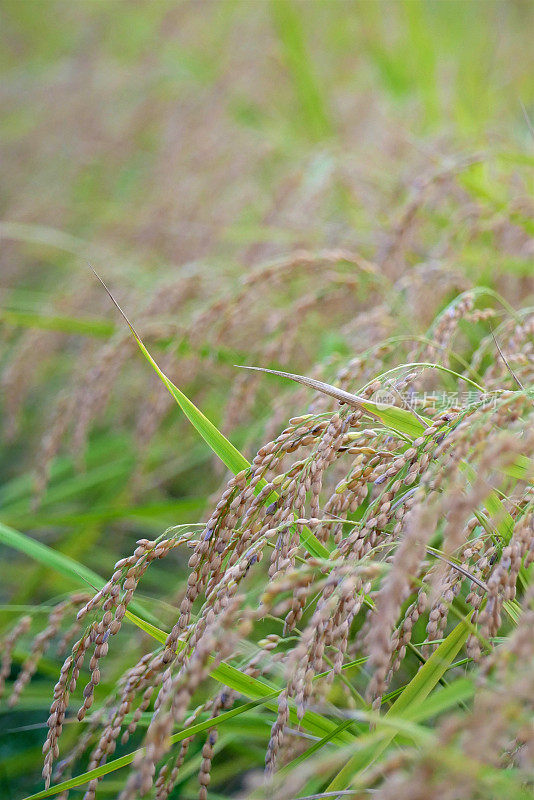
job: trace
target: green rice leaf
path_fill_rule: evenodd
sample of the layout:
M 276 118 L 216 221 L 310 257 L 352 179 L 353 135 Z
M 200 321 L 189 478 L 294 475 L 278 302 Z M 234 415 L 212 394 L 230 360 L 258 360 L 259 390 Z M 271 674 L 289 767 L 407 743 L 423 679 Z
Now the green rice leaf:
M 55 331 L 67 334 L 73 334 L 89 336 L 99 338 L 109 338 L 115 329 L 113 325 L 103 320 L 92 320 L 88 319 L 55 315 L 46 315 L 38 312 L 7 309 L 0 309 L 0 321 L 16 327 L 24 327 Z
M 410 720 L 417 722 L 424 722 L 471 698 L 476 690 L 474 681 L 465 677 L 457 679 L 431 696 L 427 698 L 425 702 L 416 707 L 410 715 Z M 304 752 L 287 764 L 279 771 L 278 775 L 282 776 L 292 771 L 295 767 L 315 754 L 325 745 L 332 741 L 332 737 L 328 735 L 313 744 Z M 374 733 L 364 737 L 360 737 L 359 741 L 366 740 L 372 740 L 369 744 L 369 749 L 376 746 L 381 733 Z M 346 729 L 357 722 L 353 719 L 343 720 L 336 730 L 338 732 Z
M 189 420 L 211 449 L 222 461 L 229 470 L 236 474 L 249 468 L 250 464 L 240 452 L 217 428 L 162 371 L 146 347 L 123 311 L 104 282 L 91 266 L 96 277 L 101 283 L 133 334 L 140 350 Z M 309 529 L 305 528 L 301 536 L 301 542 L 311 555 L 324 558 L 329 556 L 329 551 L 314 535 Z M 266 482 L 262 481 L 258 485 L 256 491 L 259 492 Z M 265 502 L 270 502 L 277 496 L 274 492 Z
M 34 560 L 70 579 L 79 586 L 99 590 L 105 583 L 101 576 L 89 568 L 81 564 L 69 556 L 57 551 L 25 534 L 21 533 L 10 527 L 0 522 L 0 543 L 24 553 Z M 143 606 L 136 601 L 132 601 L 131 606 L 144 616 L 155 619 Z M 150 625 L 144 619 L 143 624 Z M 133 616 L 136 620 L 140 618 Z
M 374 403 L 370 401 L 365 401 L 361 404 L 388 428 L 409 437 L 411 439 L 415 439 L 423 434 L 425 427 L 419 419 L 414 414 L 407 410 L 399 407 Z
M 401 716 L 405 719 L 413 718 L 425 699 L 436 686 L 466 641 L 469 633 L 469 625 L 462 620 L 439 646 L 406 687 L 387 713 L 386 718 Z M 380 729 L 370 743 L 358 749 L 327 787 L 326 791 L 338 791 L 347 789 L 362 771 L 373 761 L 380 756 L 395 737 L 395 731 L 391 729 L 386 730 Z
M 213 451 L 223 462 L 227 468 L 235 474 L 251 466 L 243 455 L 189 399 L 161 370 L 139 337 L 136 334 L 136 340 L 140 350 L 143 354 L 191 423 Z
M 15 530 L 0 522 L 0 543 L 24 553 L 33 559 L 73 580 L 78 585 L 89 586 L 96 590 L 100 589 L 105 583 L 98 574 L 69 557 L 26 535 Z
M 502 470 L 504 474 L 517 479 L 524 480 L 532 476 L 534 471 L 531 459 L 524 455 L 519 455 L 514 459 L 513 463 Z
M 250 467 L 250 464 L 240 452 L 194 404 L 187 397 L 181 390 L 177 388 L 161 370 L 141 340 L 134 332 L 137 343 L 142 353 L 158 375 L 186 416 L 214 453 L 220 458 L 230 471 L 236 474 Z M 301 542 L 311 555 L 324 558 L 329 556 L 329 551 L 314 535 L 309 528 L 305 528 L 301 535 Z M 258 485 L 257 492 L 265 485 L 265 481 L 261 481 Z M 266 501 L 271 501 L 278 496 L 274 492 Z

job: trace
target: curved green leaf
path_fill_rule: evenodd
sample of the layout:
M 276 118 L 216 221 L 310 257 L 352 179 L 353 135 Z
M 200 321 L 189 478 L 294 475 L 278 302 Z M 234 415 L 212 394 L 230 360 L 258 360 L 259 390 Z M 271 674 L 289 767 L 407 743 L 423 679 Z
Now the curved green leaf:
M 439 646 L 406 687 L 387 713 L 386 718 L 401 716 L 407 719 L 417 712 L 424 700 L 435 687 L 458 653 L 467 639 L 469 632 L 469 625 L 462 620 Z M 360 772 L 381 755 L 395 737 L 395 732 L 392 728 L 382 729 L 377 731 L 368 744 L 358 749 L 327 787 L 326 791 L 344 790 L 350 786 Z

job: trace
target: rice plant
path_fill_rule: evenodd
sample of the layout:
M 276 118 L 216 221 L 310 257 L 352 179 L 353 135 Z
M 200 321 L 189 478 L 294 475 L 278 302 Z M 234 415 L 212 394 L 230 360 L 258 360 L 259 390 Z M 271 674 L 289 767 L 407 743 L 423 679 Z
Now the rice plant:
M 493 330 L 497 295 L 481 290 L 459 295 L 431 325 L 432 346 L 452 352 L 463 326 L 488 326 L 460 373 L 443 363 L 427 361 L 428 343 L 420 344 L 411 361 L 383 371 L 351 393 L 351 375 L 330 384 L 282 372 L 278 374 L 315 390 L 317 407 L 289 420 L 283 431 L 260 448 L 250 464 L 161 371 L 132 327 L 132 336 L 197 431 L 234 474 L 204 523 L 171 529 L 154 540 L 140 539 L 133 553 L 118 560 L 111 576 L 90 598 L 77 592 L 52 609 L 47 627 L 37 635 L 11 692 L 13 705 L 35 670 L 38 658 L 68 619 L 61 645 L 76 637 L 55 685 L 44 751 L 44 798 L 86 783 L 85 799 L 96 797 L 101 777 L 129 765 L 120 798 L 169 797 L 201 745 L 198 797 L 207 798 L 215 745 L 226 720 L 260 707 L 268 791 L 281 797 L 322 792 L 361 794 L 369 787 L 384 795 L 411 786 L 421 768 L 427 771 L 425 791 L 464 791 L 466 773 L 472 782 L 472 793 L 528 792 L 532 693 L 523 655 L 530 609 L 529 568 L 534 557 L 532 498 L 533 397 L 529 389 L 534 318 L 529 311 L 506 318 Z M 163 630 L 129 610 L 149 565 L 180 549 L 190 549 L 188 577 L 175 600 L 176 610 L 170 630 Z M 121 635 L 125 617 L 156 641 L 120 675 L 115 688 L 99 697 L 106 657 Z M 458 741 L 465 725 L 481 726 L 478 705 L 484 706 L 496 675 L 501 683 L 513 682 L 518 691 L 487 707 L 492 716 L 490 742 L 472 752 Z M 73 703 L 86 729 L 54 774 L 66 716 Z M 9 676 L 12 647 L 30 630 L 31 618 L 25 615 L 6 636 L 2 676 Z M 79 776 L 51 785 L 87 753 L 87 769 Z M 118 744 L 124 745 L 135 736 L 140 746 L 125 757 L 113 758 Z M 252 761 L 241 776 L 256 785 L 257 765 Z M 449 760 L 430 755 L 443 736 Z M 456 706 L 463 715 L 425 726 Z M 492 342 L 498 345 L 498 357 L 484 362 Z M 424 702 L 434 689 L 428 713 Z

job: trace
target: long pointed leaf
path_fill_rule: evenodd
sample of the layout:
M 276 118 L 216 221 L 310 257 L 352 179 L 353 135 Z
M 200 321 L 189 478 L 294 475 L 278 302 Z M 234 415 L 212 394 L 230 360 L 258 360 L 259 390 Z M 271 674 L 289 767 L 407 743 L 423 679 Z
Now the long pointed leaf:
M 94 769 L 50 787 L 25 798 L 24 800 L 41 800 L 80 786 L 94 779 L 99 778 L 116 771 L 132 763 L 139 750 L 138 749 Z M 220 725 L 232 718 L 264 704 L 271 698 L 276 696 L 276 692 L 250 702 L 224 713 L 214 718 L 210 718 L 202 722 L 194 724 L 178 732 L 170 737 L 170 743 L 175 744 L 186 738 Z
M 96 271 L 91 267 L 93 272 L 104 288 L 125 321 L 134 337 L 140 350 L 189 420 L 212 450 L 235 475 L 249 468 L 250 464 L 242 454 L 163 372 L 149 352 L 126 315 Z M 300 534 L 301 543 L 311 555 L 324 558 L 329 557 L 329 551 L 314 535 L 310 529 L 306 528 Z M 255 489 L 258 493 L 265 484 L 263 480 Z M 277 496 L 274 492 L 265 502 L 270 502 Z
M 406 687 L 402 693 L 389 710 L 385 716 L 389 717 L 399 715 L 406 717 L 413 715 L 421 705 L 423 701 L 434 688 L 454 659 L 467 639 L 469 631 L 469 627 L 465 621 L 458 624 L 436 650 Z M 377 731 L 376 737 L 367 745 L 358 749 L 332 781 L 325 791 L 336 791 L 348 788 L 358 773 L 362 771 L 383 752 L 395 737 L 395 731 L 391 729 Z
M 71 579 L 85 589 L 88 585 L 93 589 L 98 590 L 106 583 L 100 575 L 72 558 L 0 522 L 0 543 L 24 553 L 42 564 Z M 150 619 L 155 619 L 143 606 L 136 601 L 132 601 L 131 607 Z

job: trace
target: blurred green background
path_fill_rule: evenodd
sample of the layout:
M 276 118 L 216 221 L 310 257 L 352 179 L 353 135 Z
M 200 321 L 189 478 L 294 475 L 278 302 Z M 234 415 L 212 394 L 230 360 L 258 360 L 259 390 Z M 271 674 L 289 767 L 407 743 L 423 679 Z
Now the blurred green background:
M 0 67 L 0 362 L 3 435 L 0 450 L 0 521 L 58 549 L 105 575 L 139 536 L 160 534 L 167 526 L 201 519 L 225 477 L 151 375 L 87 264 L 88 259 L 105 278 L 175 382 L 249 455 L 271 429 L 299 411 L 280 387 L 239 377 L 232 364 L 286 365 L 301 373 L 321 363 L 328 374 L 386 334 L 423 331 L 452 293 L 477 283 L 498 287 L 513 304 L 532 297 L 534 96 L 533 3 L 454 0 L 390 2 L 261 2 L 150 2 L 1 0 Z M 41 729 L 58 665 L 52 654 L 16 709 L 0 708 L 1 797 L 18 798 L 39 787 Z M 9 629 L 20 610 L 34 607 L 36 633 L 40 608 L 75 587 L 67 580 L 4 546 L 0 576 L 0 628 Z M 184 564 L 178 558 L 148 574 L 142 590 L 163 623 L 170 622 Z M 394 298 L 397 330 L 382 324 L 380 309 Z M 416 278 L 427 293 L 415 312 L 409 291 Z M 121 660 L 143 644 L 133 639 L 114 664 L 115 675 L 121 673 Z M 355 284 L 354 263 L 365 268 Z M 360 316 L 376 307 L 377 319 Z

